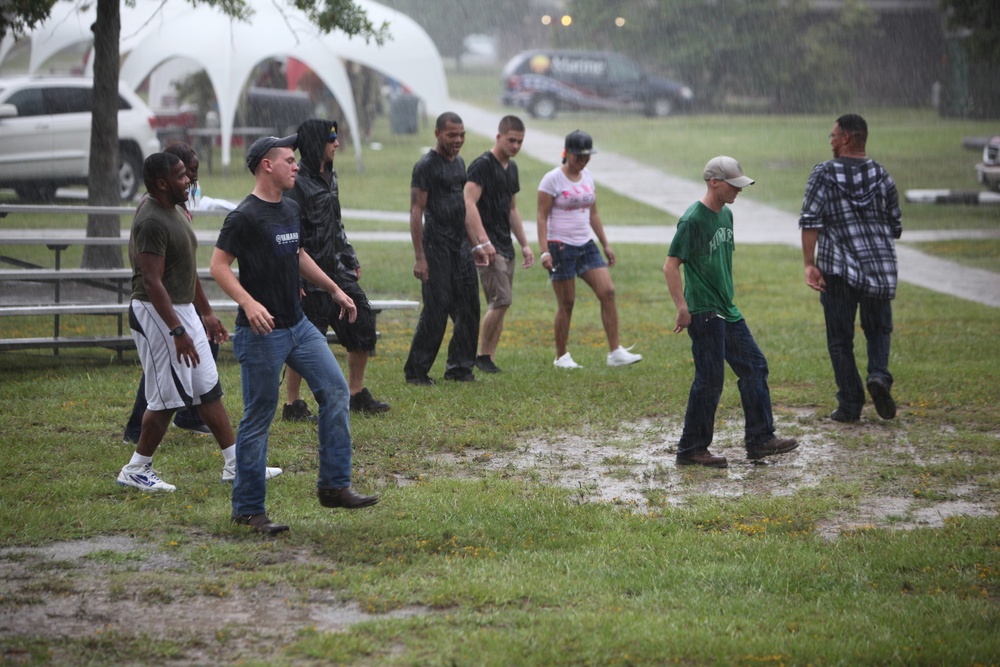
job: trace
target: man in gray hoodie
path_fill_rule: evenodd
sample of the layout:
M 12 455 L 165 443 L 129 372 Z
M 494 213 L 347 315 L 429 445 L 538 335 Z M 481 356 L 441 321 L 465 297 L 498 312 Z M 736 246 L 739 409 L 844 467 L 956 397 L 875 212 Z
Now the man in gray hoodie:
M 358 312 L 353 323 L 339 316 L 340 310 L 328 292 L 303 279 L 304 296 L 302 307 L 305 315 L 323 334 L 332 326 L 341 345 L 346 348 L 351 412 L 373 414 L 387 412 L 391 405 L 377 400 L 363 384 L 369 355 L 376 347 L 375 317 L 365 293 L 360 286 L 361 266 L 354 249 L 347 238 L 342 221 L 337 175 L 333 167 L 333 159 L 339 146 L 337 121 L 311 119 L 302 123 L 297 131 L 300 160 L 294 188 L 286 194 L 298 203 L 301 211 L 302 245 L 316 263 L 354 302 Z M 300 399 L 301 376 L 287 368 L 287 400 L 283 408 L 283 419 L 291 421 L 315 420 L 304 400 Z
M 801 230 L 806 284 L 820 293 L 826 321 L 827 342 L 838 390 L 838 407 L 831 415 L 832 420 L 845 423 L 858 422 L 864 405 L 866 385 L 880 418 L 895 418 L 896 405 L 891 393 L 893 378 L 889 370 L 890 337 L 893 328 L 891 303 L 896 291 L 898 266 L 894 242 L 902 233 L 901 214 L 895 182 L 882 166 L 866 156 L 867 124 L 858 114 L 846 114 L 837 119 L 829 136 L 834 158 L 815 166 L 807 183 L 799 225 Z M 866 384 L 862 385 L 854 354 L 855 319 L 860 306 L 861 326 L 867 340 L 868 362 Z

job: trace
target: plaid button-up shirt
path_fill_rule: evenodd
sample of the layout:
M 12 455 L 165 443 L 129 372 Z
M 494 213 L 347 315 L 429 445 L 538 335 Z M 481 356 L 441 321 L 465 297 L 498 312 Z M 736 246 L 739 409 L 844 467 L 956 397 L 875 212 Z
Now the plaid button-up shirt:
M 868 297 L 894 299 L 897 283 L 897 258 L 894 243 L 902 234 L 901 214 L 895 182 L 883 167 L 871 159 L 859 158 L 839 158 L 815 165 L 807 184 L 799 224 L 800 229 L 818 229 L 816 265 L 823 274 L 840 276 L 850 285 Z

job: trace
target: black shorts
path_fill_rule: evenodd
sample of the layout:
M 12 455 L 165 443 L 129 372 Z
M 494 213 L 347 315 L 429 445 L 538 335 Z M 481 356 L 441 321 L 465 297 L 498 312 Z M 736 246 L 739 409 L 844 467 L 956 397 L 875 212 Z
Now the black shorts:
M 332 328 L 336 335 L 340 344 L 349 351 L 374 351 L 376 346 L 375 316 L 364 292 L 356 280 L 333 278 L 337 284 L 355 303 L 357 310 L 356 322 L 350 323 L 346 317 L 340 319 L 341 309 L 328 292 L 307 292 L 302 303 L 303 311 L 307 319 L 325 335 L 328 329 Z

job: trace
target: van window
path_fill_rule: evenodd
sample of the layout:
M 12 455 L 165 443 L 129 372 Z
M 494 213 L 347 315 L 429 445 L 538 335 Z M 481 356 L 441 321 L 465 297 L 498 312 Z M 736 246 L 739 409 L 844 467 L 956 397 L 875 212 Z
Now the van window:
M 625 83 L 637 82 L 642 80 L 644 76 L 644 72 L 633 62 L 625 58 L 613 55 L 608 57 L 608 70 L 610 79 Z

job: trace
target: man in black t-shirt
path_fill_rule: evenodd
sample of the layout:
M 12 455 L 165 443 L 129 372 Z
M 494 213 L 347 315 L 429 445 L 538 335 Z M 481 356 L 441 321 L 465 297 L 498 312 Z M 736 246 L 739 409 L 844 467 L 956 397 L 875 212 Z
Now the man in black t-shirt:
M 493 147 L 474 160 L 469 167 L 468 178 L 464 191 L 466 210 L 466 223 L 470 237 L 477 235 L 480 228 L 484 230 L 496 253 L 494 261 L 478 269 L 488 310 L 482 321 L 478 354 L 475 361 L 476 367 L 482 371 L 492 373 L 500 372 L 494 361 L 496 349 L 502 331 L 505 314 L 512 302 L 515 253 L 511 238 L 512 231 L 520 244 L 523 257 L 522 268 L 530 268 L 534 262 L 533 252 L 528 244 L 516 202 L 516 195 L 519 190 L 518 168 L 513 159 L 519 151 L 523 142 L 525 131 L 524 123 L 516 116 L 508 115 L 501 119 Z
M 473 370 L 479 327 L 480 313 L 476 264 L 492 261 L 494 253 L 485 232 L 478 238 L 468 236 L 465 223 L 465 204 L 463 190 L 466 180 L 465 163 L 458 154 L 465 140 L 465 130 L 461 118 L 453 113 L 447 112 L 438 117 L 435 129 L 436 145 L 414 165 L 411 181 L 410 229 L 415 253 L 414 276 L 422 282 L 423 305 L 404 370 L 406 381 L 416 385 L 434 385 L 428 374 L 438 354 L 450 316 L 454 326 L 444 377 L 456 381 L 475 381 Z
M 325 338 L 304 316 L 299 299 L 300 277 L 328 291 L 341 310 L 340 316 L 354 322 L 357 311 L 354 302 L 329 278 L 300 245 L 300 205 L 281 195 L 293 187 L 298 170 L 293 149 L 298 137 L 294 135 L 282 138 L 266 137 L 258 140 L 247 150 L 247 166 L 255 176 L 255 190 L 227 216 L 211 260 L 211 272 L 218 285 L 239 305 L 232 347 L 241 367 L 244 414 L 239 426 L 236 441 L 237 468 L 232 497 L 232 521 L 268 535 L 286 531 L 289 526 L 273 523 L 266 514 L 264 481 L 269 428 L 278 404 L 280 370 L 286 364 L 305 378 L 318 403 L 319 451 L 318 497 L 322 506 L 352 509 L 376 504 L 378 497 L 358 495 L 351 486 L 352 445 L 349 427 L 349 396 L 347 384 Z M 239 279 L 232 270 L 232 263 L 239 260 Z

